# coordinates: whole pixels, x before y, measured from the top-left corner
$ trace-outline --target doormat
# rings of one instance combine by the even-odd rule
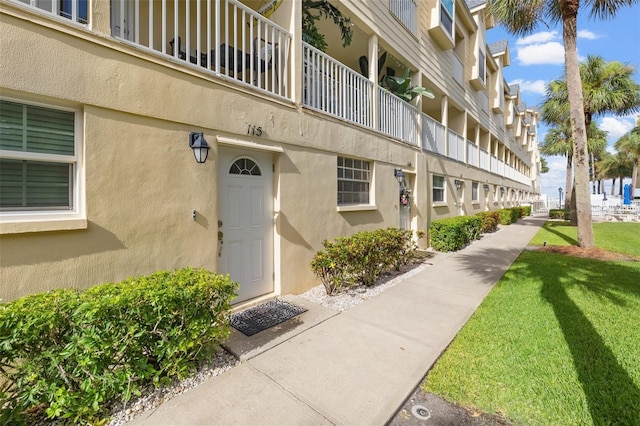
[[[231,326],[247,336],[251,336],[279,324],[300,314],[307,311],[306,309],[282,300],[275,299],[231,316]]]

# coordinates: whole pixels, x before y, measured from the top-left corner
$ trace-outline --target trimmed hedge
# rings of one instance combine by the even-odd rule
[[[0,424],[26,423],[25,413],[46,413],[47,417],[73,423],[101,423],[106,413],[106,407],[119,400],[126,401],[133,395],[138,395],[143,385],[170,383],[172,379],[185,377],[200,362],[211,356],[229,335],[230,302],[235,297],[236,283],[225,277],[204,270],[188,268],[172,272],[160,272],[115,283],[99,285],[83,292],[70,289],[57,290],[25,297],[0,306],[0,384],[4,385],[0,391]]]
[[[549,218],[554,219],[559,219],[570,220],[570,212],[567,208],[567,210],[563,209],[550,209],[549,212]]]
[[[360,284],[369,286],[373,284],[378,276],[385,271],[394,268],[398,270],[410,261],[416,248],[412,238],[412,232],[396,228],[389,228],[372,231],[363,231],[348,237],[340,237],[332,241],[324,240],[323,245],[324,249],[317,252],[311,263],[311,269],[321,280],[328,294],[334,294],[340,291]]]
[[[490,233],[496,231],[500,222],[500,216],[497,210],[492,211],[480,212],[475,215],[481,217],[481,233]]]
[[[526,217],[531,216],[532,207],[529,205],[527,206],[523,206],[519,207],[522,209],[522,216],[520,217]]]
[[[519,207],[514,207],[512,208],[502,209],[498,211],[500,218],[500,224],[505,225],[509,225],[516,222],[522,215],[522,209]]]
[[[479,238],[482,230],[482,218],[479,216],[460,216],[437,220],[432,222],[429,229],[430,245],[436,250],[445,252],[458,250],[462,248],[469,242]]]

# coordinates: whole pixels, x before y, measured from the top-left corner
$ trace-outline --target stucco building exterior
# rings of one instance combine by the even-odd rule
[[[161,270],[192,266],[229,274],[242,285],[237,303],[304,291],[318,284],[308,265],[323,240],[389,226],[426,231],[432,220],[517,205],[534,200],[540,192],[540,165],[536,133],[538,113],[520,102],[518,87],[507,85],[502,71],[511,61],[506,41],[489,42],[493,21],[484,1],[436,0],[330,0],[350,22],[354,37],[346,48],[331,18],[316,22],[328,45],[324,53],[302,41],[302,1],[283,0],[268,18],[256,12],[272,0],[0,0],[0,297],[4,302],[32,293],[62,287],[82,288]],[[408,68],[413,84],[428,88],[435,98],[417,97],[409,104],[379,87],[378,59],[385,52],[384,72],[400,76]],[[210,148],[205,163],[197,163],[190,142],[204,139]],[[410,194],[406,206],[399,199],[402,188]],[[363,76],[362,56],[370,71]]]

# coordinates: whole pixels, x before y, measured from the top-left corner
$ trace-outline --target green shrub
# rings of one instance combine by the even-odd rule
[[[495,232],[497,229],[500,222],[500,218],[499,214],[497,210],[492,211],[480,212],[476,214],[481,220],[481,232],[486,233]]]
[[[372,231],[363,231],[348,237],[340,237],[332,241],[324,240],[323,245],[324,249],[317,252],[311,263],[311,269],[321,280],[328,294],[334,294],[342,290],[358,285],[372,285],[381,273],[392,268],[398,269],[409,262],[415,249],[415,244],[412,240],[412,232],[395,228],[389,228]]]
[[[173,272],[161,272],[120,282],[100,285],[83,292],[72,290],[58,290],[26,297],[0,306],[0,380],[7,384],[0,392],[0,400],[6,401],[0,409],[0,420],[3,424],[26,422],[25,412],[45,412],[47,417],[73,423],[100,422],[108,405],[120,399],[126,401],[145,385],[168,383],[175,377],[182,378],[201,361],[212,355],[229,335],[230,302],[235,296],[236,283],[227,278],[204,270],[187,268]]]
[[[500,224],[505,225],[509,225],[516,222],[521,217],[522,211],[519,207],[510,208],[504,209],[499,210]]]
[[[522,209],[522,216],[520,217],[526,217],[531,216],[532,207],[529,205],[525,205],[527,206],[523,206],[519,207]]]
[[[482,228],[482,219],[478,216],[461,216],[437,220],[432,222],[429,229],[430,244],[435,250],[447,252],[450,251],[456,251],[462,248],[469,242],[476,239],[480,236]]]
[[[570,220],[570,212],[567,208],[567,210],[563,209],[550,209],[549,212],[549,218],[554,219],[559,219]]]

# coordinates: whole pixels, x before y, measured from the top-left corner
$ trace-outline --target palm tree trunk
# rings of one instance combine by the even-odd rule
[[[567,155],[566,175],[565,184],[565,208],[568,209],[571,204],[571,189],[573,186],[573,178],[572,174],[573,170],[573,156],[570,151]]]
[[[637,158],[633,163],[633,167],[631,179],[631,186],[630,190],[631,200],[633,200],[634,199],[635,185],[638,175],[638,170],[639,162]]]
[[[612,179],[611,194],[609,195],[613,196],[615,192],[615,187],[616,179],[615,177],[613,178]]]
[[[591,215],[591,208],[589,188],[589,172],[586,125],[585,120],[584,103],[578,59],[576,42],[577,38],[577,16],[580,0],[565,0],[560,2],[563,24],[563,36],[565,51],[565,72],[567,84],[573,138],[575,178],[575,200],[577,215],[578,246],[588,248],[593,247],[594,243]]]
[[[623,194],[623,176],[620,176],[619,179],[619,194],[617,195],[622,196]]]
[[[596,194],[596,176],[595,161],[595,157],[592,152],[590,155],[591,161],[591,169],[592,189],[592,194]]]

